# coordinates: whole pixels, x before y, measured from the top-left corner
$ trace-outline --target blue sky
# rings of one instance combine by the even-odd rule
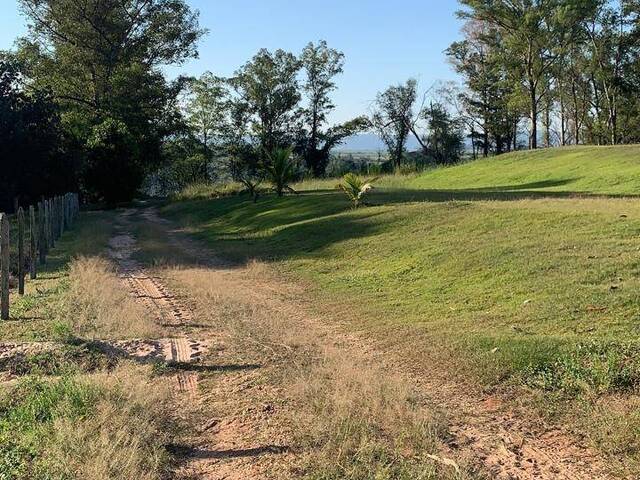
[[[450,80],[456,78],[443,53],[449,44],[460,37],[460,21],[455,18],[455,11],[459,8],[456,0],[408,0],[401,2],[386,0],[325,0],[317,2],[306,2],[290,0],[187,0],[200,14],[201,25],[210,31],[200,46],[200,58],[177,68],[167,69],[170,75],[185,73],[197,75],[207,70],[223,76],[231,74],[262,47],[270,49],[282,48],[297,53],[310,41],[326,40],[330,46],[343,51],[346,56],[345,72],[338,80],[339,90],[333,95],[337,107],[332,117],[332,121],[343,121],[360,114],[367,113],[376,93],[391,84],[415,77],[425,89],[438,80]],[[15,38],[26,31],[25,23],[18,10],[17,0],[0,0],[0,49],[10,49]]]

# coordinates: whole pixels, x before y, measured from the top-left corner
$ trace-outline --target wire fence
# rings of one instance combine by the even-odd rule
[[[9,320],[11,276],[12,272],[17,279],[18,295],[25,295],[25,280],[27,273],[32,280],[37,278],[38,266],[46,264],[48,253],[65,231],[72,227],[78,216],[80,209],[79,197],[77,193],[67,193],[60,196],[56,196],[38,202],[37,207],[32,205],[28,207],[28,223],[25,217],[25,211],[21,206],[17,210],[13,227],[9,214],[0,213],[0,319]],[[16,245],[11,245],[12,230],[17,237]]]

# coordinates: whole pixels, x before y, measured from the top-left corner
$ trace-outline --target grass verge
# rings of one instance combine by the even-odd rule
[[[88,212],[83,214],[72,230],[66,231],[49,254],[45,265],[38,265],[38,276],[36,280],[26,279],[26,294],[22,297],[12,290],[10,296],[10,320],[3,323],[3,327],[0,331],[0,339],[14,341],[39,341],[60,338],[68,335],[72,329],[70,319],[61,315],[61,300],[69,290],[70,280],[69,274],[71,265],[77,256],[95,256],[103,253],[106,248],[112,232],[112,212]]]
[[[0,478],[33,480],[57,478],[62,479],[158,479],[166,472],[169,460],[164,447],[170,422],[167,413],[168,393],[155,385],[151,386],[147,373],[139,367],[121,366],[114,373],[86,376],[66,376],[52,380],[35,377],[27,377],[16,385],[0,391]]]

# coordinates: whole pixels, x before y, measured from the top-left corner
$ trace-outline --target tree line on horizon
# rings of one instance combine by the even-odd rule
[[[638,48],[639,0],[462,0],[463,40],[452,43],[445,54],[464,82],[462,86],[443,84],[422,94],[413,78],[379,92],[369,112],[340,124],[329,124],[337,78],[344,70],[345,55],[322,41],[309,43],[299,54],[261,49],[228,79],[207,72],[197,78],[181,76],[170,82],[162,69],[197,57],[199,40],[207,32],[199,26],[198,14],[183,0],[17,0],[29,24],[28,35],[17,40],[15,50],[0,53],[0,156],[3,160],[1,208],[7,208],[17,196],[25,202],[61,191],[80,190],[86,200],[113,204],[131,199],[147,179],[169,190],[194,182],[224,177],[255,186],[273,169],[272,159],[289,155],[282,165],[292,175],[326,176],[334,148],[351,135],[373,130],[387,146],[386,167],[394,170],[406,163],[453,164],[465,155],[465,137],[470,139],[473,156],[499,154],[523,147],[519,141],[526,132],[529,148],[553,145],[639,143],[640,71]],[[415,137],[419,152],[407,152],[408,137]]]

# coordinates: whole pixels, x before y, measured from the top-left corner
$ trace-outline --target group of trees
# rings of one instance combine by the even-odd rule
[[[113,203],[131,198],[145,175],[160,163],[162,146],[182,125],[177,95],[183,89],[184,79],[168,83],[161,70],[164,65],[180,63],[197,55],[196,45],[203,32],[198,25],[198,17],[183,0],[19,0],[20,6],[29,23],[29,35],[19,40],[15,51],[3,53],[0,59],[2,148],[10,149],[3,158],[4,204],[12,202],[12,196],[40,195],[78,188],[90,199]],[[13,118],[21,120],[11,124]]]
[[[301,168],[316,176],[324,175],[330,158],[331,150],[347,137],[367,128],[369,124],[367,118],[359,117],[341,124],[330,126],[327,117],[335,107],[331,99],[331,92],[336,88],[335,77],[343,71],[344,55],[321,41],[316,44],[310,42],[298,56],[280,49],[273,52],[263,49],[229,78],[223,78],[207,73],[189,82],[184,108],[185,119],[190,128],[175,136],[167,146],[170,153],[167,157],[168,166],[161,181],[178,183],[208,179],[213,176],[224,174],[241,181],[247,176],[258,176],[269,169],[272,153],[291,147],[292,153],[301,159]]]
[[[639,36],[640,3],[635,0],[460,0],[464,8],[458,15],[465,20],[464,40],[452,44],[446,52],[455,69],[463,77],[465,89],[457,95],[457,106],[474,144],[474,150],[485,155],[498,154],[517,147],[519,126],[525,119],[529,148],[537,148],[541,139],[544,146],[575,144],[612,144],[640,142],[639,117],[640,77]]]
[[[179,77],[170,82],[162,72],[165,65],[178,65],[197,56],[197,43],[205,31],[198,25],[198,14],[183,0],[17,0],[29,23],[28,35],[18,40],[14,51],[0,53],[0,156],[3,160],[1,208],[8,208],[18,196],[29,202],[40,196],[79,188],[86,199],[114,203],[132,198],[145,177],[170,189],[222,175],[253,185],[274,170],[273,160],[287,150],[300,162],[286,163],[286,170],[324,176],[334,148],[349,136],[365,130],[374,130],[387,146],[389,163],[397,168],[406,160],[449,164],[462,158],[469,137],[474,155],[500,154],[520,147],[525,130],[530,147],[586,143],[605,144],[640,142],[640,0],[461,0],[464,38],[448,47],[446,55],[463,80],[463,88],[445,85],[422,94],[413,78],[378,93],[370,114],[337,125],[330,123],[336,79],[343,71],[345,56],[322,41],[308,44],[299,54],[262,49],[228,79],[206,73],[198,78]],[[419,152],[406,153],[409,138],[419,145]]]
[[[407,139],[412,136],[420,146],[420,153],[423,163],[449,164],[459,161],[464,151],[464,136],[463,125],[458,117],[450,112],[451,108],[447,103],[447,91],[444,87],[424,94],[418,104],[418,87],[416,79],[409,79],[403,84],[392,86],[378,94],[371,117],[371,125],[386,145],[389,157],[395,168],[400,167],[406,156]]]

